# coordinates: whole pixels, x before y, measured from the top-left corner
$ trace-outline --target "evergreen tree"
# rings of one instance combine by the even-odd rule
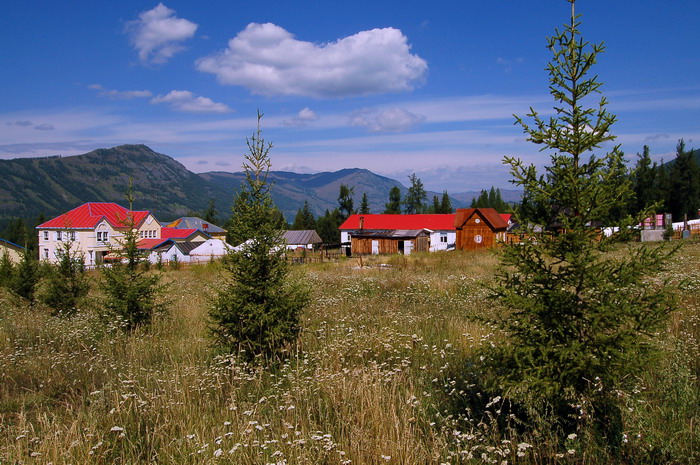
[[[126,218],[118,218],[123,225],[123,236],[118,241],[120,249],[115,251],[121,258],[109,267],[102,268],[102,275],[101,286],[104,297],[104,305],[108,315],[116,317],[125,331],[131,331],[137,328],[150,326],[154,315],[165,311],[167,303],[163,301],[165,286],[160,283],[161,275],[148,271],[143,264],[145,257],[138,247],[139,237],[135,220],[132,215],[133,195],[132,182],[130,178],[125,200],[129,203],[129,211]]]
[[[430,213],[440,214],[441,210],[440,199],[437,195],[433,195],[433,200],[432,205],[430,208]]]
[[[447,191],[445,190],[442,195],[440,209],[440,213],[445,214],[449,214],[453,213],[453,209],[450,198]]]
[[[684,141],[680,140],[677,146],[677,150],[676,157],[671,166],[670,171],[670,190],[669,207],[675,221],[682,221],[687,214],[688,219],[692,219],[696,218],[698,208],[700,208],[700,170],[694,157],[692,151],[686,151]]]
[[[272,144],[267,143],[261,136],[260,122],[262,115],[258,112],[258,128],[251,138],[246,140],[249,151],[243,163],[246,180],[234,204],[234,216],[238,218],[234,225],[241,230],[233,233],[238,237],[246,237],[250,239],[237,251],[230,252],[225,263],[229,278],[227,284],[217,295],[209,311],[210,331],[217,346],[224,351],[237,354],[250,361],[258,357],[268,360],[282,356],[284,352],[296,339],[300,330],[299,315],[309,299],[308,291],[290,281],[288,265],[282,256],[282,237],[273,216],[275,210],[270,194],[271,184],[267,181],[271,164],[269,154]]]
[[[354,187],[350,187],[342,183],[339,188],[339,197],[338,195],[339,210],[344,220],[348,218],[351,215],[355,213],[354,208],[354,202],[353,198],[354,192]]]
[[[11,288],[14,277],[14,265],[11,259],[7,250],[3,250],[3,252],[0,258],[0,287]]]
[[[578,17],[573,14],[574,0],[569,0],[572,6],[571,23],[548,40],[554,57],[548,66],[551,92],[555,100],[555,116],[542,119],[534,109],[528,115],[534,122],[531,126],[520,118],[516,118],[530,141],[551,152],[545,175],[539,175],[534,165],[526,166],[519,160],[506,157],[516,184],[523,187],[532,202],[540,207],[529,212],[518,211],[517,221],[526,234],[535,240],[504,247],[495,295],[508,311],[494,321],[507,335],[507,342],[485,350],[487,363],[491,367],[497,389],[504,389],[512,399],[538,417],[549,416],[555,431],[564,437],[585,427],[614,452],[618,450],[623,428],[618,393],[648,362],[647,356],[653,345],[651,335],[662,329],[672,308],[665,288],[651,285],[644,276],[659,269],[667,256],[664,248],[628,247],[625,254],[606,254],[615,242],[624,238],[639,218],[620,222],[620,232],[598,240],[598,232],[589,226],[606,217],[614,207],[625,204],[631,193],[631,183],[619,183],[621,153],[618,147],[598,158],[591,152],[614,138],[609,129],[617,118],[606,111],[606,98],[601,97],[598,107],[582,107],[601,86],[596,77],[590,78],[588,74],[603,46],[589,44],[580,38]],[[549,226],[549,231],[541,232],[535,225]]]
[[[384,214],[401,214],[401,205],[402,203],[400,190],[398,186],[395,186],[390,189],[389,196],[389,202],[385,205],[385,209]]]
[[[427,199],[427,194],[420,179],[414,173],[408,177],[411,184],[408,190],[405,198],[403,202],[406,214],[415,214],[422,213],[425,209],[425,202]]]
[[[309,203],[305,199],[303,207],[299,209],[296,215],[293,223],[291,227],[292,230],[312,230],[316,229],[316,222],[314,217],[310,210]]]
[[[370,214],[370,208],[368,198],[366,193],[363,193],[363,194],[359,211],[360,214]]]
[[[209,202],[208,206],[203,215],[202,219],[206,222],[210,224],[218,224],[217,211],[215,205],[215,199],[211,198]]]
[[[20,261],[14,269],[10,283],[10,289],[17,294],[33,304],[35,300],[35,292],[40,280],[39,267],[36,259],[31,249],[25,248],[22,253]]]
[[[338,209],[334,209],[332,212],[326,209],[325,214],[318,218],[316,231],[322,239],[325,244],[336,244],[340,242],[340,232],[338,228],[344,222]]]
[[[87,296],[90,287],[84,264],[84,256],[74,248],[74,240],[65,240],[58,247],[56,253],[58,261],[57,265],[50,265],[44,291],[40,297],[45,304],[53,308],[54,315],[69,316],[75,314],[81,301]]]
[[[661,200],[661,194],[657,191],[656,180],[657,164],[652,162],[650,155],[649,147],[645,145],[642,154],[637,154],[638,159],[632,176],[634,193],[634,199],[632,211],[637,214],[649,208]]]

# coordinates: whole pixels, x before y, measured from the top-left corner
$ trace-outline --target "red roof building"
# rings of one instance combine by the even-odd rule
[[[341,232],[341,244],[353,243],[353,236],[363,237],[376,236],[368,239],[378,244],[367,243],[363,245],[363,249],[357,253],[367,253],[364,249],[370,250],[374,253],[382,253],[382,248],[380,243],[380,237],[390,237],[401,242],[414,241],[415,251],[426,250],[433,251],[453,249],[456,240],[455,219],[455,214],[416,214],[412,215],[390,214],[353,214],[339,228]],[[425,246],[421,240],[420,248],[414,233],[428,229],[428,237]],[[399,251],[408,249],[399,245],[393,248]],[[389,250],[388,246],[383,248]]]
[[[76,229],[91,229],[98,225],[100,221],[104,219],[115,229],[125,228],[126,226],[124,222],[132,219],[136,228],[149,215],[148,211],[130,211],[123,207],[115,203],[108,203],[90,202],[77,207],[70,211],[37,226],[36,229],[59,229],[63,230]]]

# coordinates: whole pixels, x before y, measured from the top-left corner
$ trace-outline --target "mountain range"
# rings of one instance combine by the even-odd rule
[[[245,179],[244,173],[219,172],[193,173],[171,157],[156,152],[144,145],[124,145],[116,147],[96,150],[81,155],[0,160],[0,178],[5,181],[0,187],[0,227],[13,218],[33,219],[41,215],[50,218],[86,202],[114,202],[125,205],[125,191],[131,177],[135,199],[133,209],[151,210],[159,220],[166,221],[185,215],[204,211],[212,198],[222,219],[227,217],[235,194]],[[277,206],[290,222],[306,199],[312,212],[317,216],[338,206],[337,200],[340,183],[353,187],[355,204],[358,208],[363,194],[367,194],[372,212],[383,212],[391,187],[398,186],[404,197],[408,189],[398,181],[371,172],[365,169],[343,169],[338,171],[306,174],[278,171],[270,171],[268,179],[274,182],[272,197]],[[450,195],[453,207],[465,207],[480,192],[464,192]],[[519,191],[501,190],[505,201],[519,201]],[[429,203],[433,196],[442,193],[428,192]]]

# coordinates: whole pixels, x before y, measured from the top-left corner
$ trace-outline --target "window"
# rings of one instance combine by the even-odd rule
[[[97,241],[100,242],[108,242],[108,231],[98,231],[97,234]]]
[[[445,233],[441,233],[440,238],[440,242],[443,243],[447,243],[447,234]]]
[[[60,231],[56,231],[55,234],[56,241],[62,241],[62,232]]]
[[[43,231],[43,239],[44,241],[48,241],[49,239],[49,231]]]
[[[43,251],[43,255],[44,259],[49,259],[49,253],[50,253],[48,248],[44,248]]]
[[[140,231],[139,233],[139,237],[142,238],[144,238],[144,231]]]
[[[76,239],[76,235],[75,231],[71,231],[69,234],[70,239],[71,241],[75,241]]]

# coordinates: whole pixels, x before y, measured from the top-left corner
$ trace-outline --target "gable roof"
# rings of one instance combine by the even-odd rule
[[[169,239],[154,249],[158,252],[166,252],[174,247],[180,250],[183,255],[189,255],[191,251],[195,249],[204,243],[204,241],[192,242],[176,242]]]
[[[24,247],[21,246],[10,241],[0,238],[0,244],[2,244],[11,248],[18,249],[16,250],[20,251],[24,250]]]
[[[143,250],[149,250],[154,249],[168,242],[174,242],[169,239],[160,238],[149,238],[147,239],[140,239],[137,243],[137,248]]]
[[[454,227],[457,229],[461,229],[468,220],[475,214],[477,214],[482,217],[493,230],[506,230],[508,226],[507,222],[504,219],[494,208],[469,208],[467,209],[457,209],[454,222]]]
[[[198,233],[201,233],[208,237],[210,236],[204,232],[197,229],[191,228],[185,229],[181,229],[169,227],[161,227],[161,238],[166,239],[186,239]]]
[[[181,229],[198,229],[208,233],[223,233],[227,232],[225,229],[206,221],[198,217],[182,217],[168,224],[164,225],[164,227]]]
[[[411,215],[393,214],[353,214],[338,228],[341,230],[360,230],[360,218],[364,217],[362,229],[377,230],[393,230],[397,229],[412,230],[420,229],[443,230],[455,230],[455,214],[415,214]]]
[[[140,225],[150,213],[149,211],[130,211],[123,207],[115,203],[90,202],[82,205],[37,226],[36,229],[94,229],[102,220],[106,220],[113,228],[126,228],[125,220],[132,218],[136,226]]]
[[[289,230],[284,232],[282,239],[285,242],[290,245],[301,245],[321,243],[324,241],[320,237],[315,230]]]

